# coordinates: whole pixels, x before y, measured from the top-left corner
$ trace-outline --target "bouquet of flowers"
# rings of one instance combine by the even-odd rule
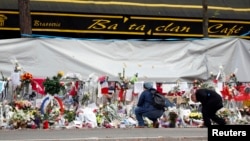
[[[218,115],[221,117],[226,118],[232,115],[232,112],[227,108],[223,108],[221,109],[217,112],[217,116]]]
[[[31,73],[27,72],[25,72],[25,73],[21,75],[21,80],[24,84],[28,84],[32,81],[33,77],[33,75]]]
[[[29,111],[30,110],[25,110],[16,108],[13,113],[12,117],[11,117],[9,122],[13,127],[14,128],[16,129],[21,128],[25,128],[27,127],[27,123],[33,119],[34,119],[34,115],[33,112]]]
[[[47,77],[45,81],[44,80],[43,85],[45,89],[45,93],[51,94],[52,96],[59,93],[60,91],[65,89],[64,85],[60,83],[60,79],[62,78],[63,74],[64,73],[60,71],[57,75],[52,77],[52,78]]]
[[[84,105],[88,104],[87,103],[90,99],[90,94],[86,93],[85,93],[82,98],[81,103]]]
[[[199,112],[193,111],[189,114],[189,118],[196,119],[202,119],[202,114]]]
[[[60,109],[56,102],[55,101],[51,101],[54,103],[49,102],[47,108],[46,106],[46,110],[45,113],[40,116],[42,116],[42,120],[47,120],[51,122],[57,120],[58,116],[59,118],[60,113]]]
[[[71,121],[75,120],[76,114],[77,113],[72,110],[66,110],[64,113],[64,118],[67,119],[68,122],[73,122]]]
[[[16,107],[18,109],[27,110],[31,108],[32,107],[32,103],[30,101],[26,100],[16,100],[18,101],[14,101],[14,107]]]

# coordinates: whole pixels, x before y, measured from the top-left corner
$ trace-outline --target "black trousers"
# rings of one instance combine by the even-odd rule
[[[209,101],[205,104],[202,104],[202,114],[204,122],[204,126],[208,127],[209,126],[211,125],[211,120],[218,124],[219,125],[225,125],[226,123],[225,119],[222,118],[217,115],[216,114],[217,111],[223,107],[222,101],[220,100],[214,100],[212,101],[213,100]]]

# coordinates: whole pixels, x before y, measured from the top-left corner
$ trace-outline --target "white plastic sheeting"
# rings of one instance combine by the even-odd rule
[[[20,38],[14,39],[0,40],[0,70],[5,76],[9,76],[14,69],[14,66],[11,60],[16,59],[25,71],[32,73],[36,77],[44,77],[56,75],[58,71],[79,73],[85,78],[94,73],[97,75],[108,75],[111,80],[118,79],[118,72],[122,73],[124,68],[126,77],[131,78],[135,73],[139,73],[139,80],[146,81],[173,82],[178,80],[185,81],[192,81],[195,79],[201,79],[205,80],[209,78],[212,71],[215,74],[219,72],[219,67],[223,66],[225,73],[228,75],[236,71],[236,75],[239,81],[245,82],[250,80],[250,41],[237,38],[213,39],[185,41],[145,41],[123,40],[86,40],[64,39],[38,38]]]

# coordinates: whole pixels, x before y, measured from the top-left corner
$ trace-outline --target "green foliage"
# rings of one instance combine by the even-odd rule
[[[41,120],[46,121],[44,120],[49,120],[50,118],[49,119],[49,114],[45,113],[46,114],[41,115]]]
[[[76,113],[73,111],[68,110],[64,111],[64,118],[68,120],[68,122],[70,122],[74,120],[75,120]]]
[[[65,89],[65,88],[64,86],[60,84],[61,75],[56,75],[58,76],[54,76],[51,78],[47,77],[45,81],[44,80],[43,85],[45,89],[45,93],[47,93],[53,95],[58,94],[60,91]]]
[[[81,102],[83,105],[87,104],[87,103],[90,99],[90,94],[84,94],[82,99]]]

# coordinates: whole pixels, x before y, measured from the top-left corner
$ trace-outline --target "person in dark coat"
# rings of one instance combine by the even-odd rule
[[[153,126],[154,128],[158,128],[159,124],[158,122],[158,118],[159,118],[163,115],[164,111],[164,109],[159,109],[155,108],[152,104],[153,96],[151,92],[150,91],[155,88],[153,88],[151,83],[150,82],[144,83],[143,88],[144,86],[144,90],[141,94],[138,101],[137,106],[135,109],[135,115],[138,122],[138,126],[135,128],[144,128],[144,121],[143,117],[147,117],[149,119],[153,121]]]
[[[221,96],[215,91],[210,89],[203,88],[199,89],[198,89],[192,93],[191,98],[192,101],[195,102],[200,102],[202,106],[202,115],[205,128],[211,125],[211,120],[219,125],[225,125],[226,123],[225,119],[222,118],[217,115],[216,113],[219,109],[223,108],[223,100]]]

